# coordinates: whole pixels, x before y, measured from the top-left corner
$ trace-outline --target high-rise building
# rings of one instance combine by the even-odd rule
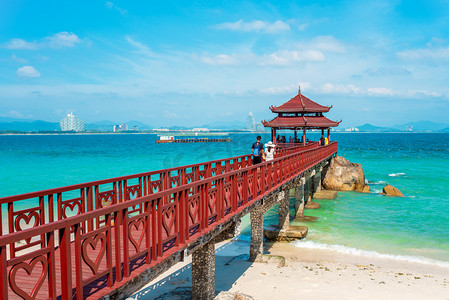
[[[67,115],[67,117],[60,121],[60,126],[62,131],[71,131],[80,132],[84,131],[85,124],[83,120],[78,119],[71,111],[71,113]]]
[[[255,119],[252,112],[249,112],[246,123],[246,130],[254,132],[256,129]]]

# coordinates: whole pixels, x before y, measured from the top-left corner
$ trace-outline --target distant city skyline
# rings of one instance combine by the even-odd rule
[[[449,9],[448,1],[315,1],[311,2],[285,1],[197,1],[193,3],[169,0],[164,2],[142,1],[80,1],[58,4],[27,0],[3,0],[0,4],[0,117],[48,120],[56,123],[72,111],[87,123],[108,120],[135,120],[154,126],[195,126],[244,122],[249,111],[254,112],[256,122],[273,118],[268,106],[282,104],[296,95],[299,83],[304,95],[324,105],[334,105],[328,118],[343,121],[340,126],[351,127],[366,123],[385,126],[423,120],[445,123],[449,109],[449,18],[446,13]]]

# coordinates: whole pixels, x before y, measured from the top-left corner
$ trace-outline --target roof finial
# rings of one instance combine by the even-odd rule
[[[301,94],[300,84],[298,87],[298,95],[302,95]]]

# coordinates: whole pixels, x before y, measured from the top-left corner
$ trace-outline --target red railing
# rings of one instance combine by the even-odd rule
[[[251,203],[295,176],[337,152],[337,143],[330,145],[302,151],[291,149],[292,153],[286,153],[270,162],[251,167],[248,155],[235,158],[117,178],[16,196],[1,198],[0,203],[7,203],[9,233],[0,237],[0,291],[2,299],[13,298],[19,296],[26,299],[41,298],[54,298],[60,295],[64,300],[74,297],[81,299],[90,295],[100,296],[131,275],[132,271],[142,265],[151,267],[224,222]],[[14,210],[15,201],[28,199],[38,197],[39,206]],[[62,193],[80,190],[80,196],[63,200]],[[68,207],[72,209],[79,207],[78,212],[69,218],[65,211]],[[99,191],[102,184],[112,184],[112,189]],[[57,205],[57,220],[53,218],[54,199]],[[127,184],[130,179],[138,180],[138,184]],[[158,179],[151,178],[155,174],[160,175]],[[112,205],[103,205],[107,199]],[[31,226],[25,230],[21,225]]]

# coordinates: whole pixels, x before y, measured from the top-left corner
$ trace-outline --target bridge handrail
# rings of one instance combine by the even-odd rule
[[[52,230],[56,230],[79,223],[89,218],[89,217],[94,218],[102,215],[109,214],[117,210],[131,207],[146,201],[150,201],[162,198],[168,194],[178,193],[180,191],[193,188],[199,185],[207,184],[217,180],[221,180],[226,177],[238,175],[244,172],[254,170],[280,161],[281,157],[268,162],[263,162],[254,166],[250,166],[211,177],[192,182],[182,186],[176,187],[145,196],[118,203],[113,205],[97,209],[93,211],[87,212],[81,215],[77,215],[66,219],[53,221],[51,224],[44,224],[37,227],[25,229],[20,231],[8,234],[9,235],[0,236],[0,247],[6,245],[4,241],[8,241],[12,237],[16,237],[21,238],[21,240],[38,235],[33,233],[46,229],[44,228],[51,228]],[[295,154],[301,154],[310,152],[315,149],[308,149],[302,152],[291,154],[283,158],[287,159]],[[329,148],[330,145],[337,147],[337,143],[334,142],[326,146],[320,147],[323,149]],[[64,224],[63,226],[59,226],[56,224]]]
[[[196,181],[228,172],[232,170],[244,168],[252,164],[250,154],[183,166],[118,177],[67,186],[0,198],[0,236],[4,234],[3,226],[7,230],[7,234],[23,230],[30,223],[31,219],[35,220],[34,226],[47,224],[59,220],[65,219],[104,207],[151,194]],[[278,152],[277,157],[305,150],[300,147],[292,147]],[[13,245],[10,250],[10,256],[14,257],[16,251],[22,250],[28,246]],[[3,224],[3,211],[2,204],[6,204],[8,213],[5,224]],[[90,220],[84,230],[91,231],[94,227],[94,223]],[[141,207],[135,210],[142,212],[143,208]]]
[[[3,299],[8,299],[8,291],[20,295],[29,295],[16,285],[16,275],[18,270],[23,269],[30,275],[32,270],[37,263],[42,263],[42,277],[48,281],[48,297],[55,299],[57,284],[60,284],[62,299],[72,299],[72,285],[75,281],[77,297],[81,298],[83,294],[83,287],[94,280],[104,277],[109,287],[130,275],[129,261],[143,256],[147,265],[154,265],[197,239],[203,234],[221,224],[256,200],[262,197],[295,176],[337,152],[337,142],[326,146],[292,153],[258,165],[245,167],[167,189],[68,218],[59,220],[25,229],[5,235],[0,237],[0,292]],[[20,248],[29,252],[7,258],[7,247],[11,248],[22,239],[39,250],[28,248]],[[55,264],[55,250],[59,251],[61,267],[60,281],[56,281]],[[101,240],[101,248],[96,260],[89,258],[88,246],[95,250]],[[75,280],[71,279],[72,269],[71,262],[73,245],[76,264],[72,268],[76,271]],[[90,232],[85,229],[90,220],[97,225]],[[89,267],[93,274],[83,274],[82,266]],[[41,279],[32,292],[41,288]],[[142,224],[142,234],[135,234]],[[141,206],[141,210],[135,210],[135,206]],[[115,264],[111,261],[115,252]],[[28,214],[27,224],[32,221]],[[59,237],[56,241],[56,231]],[[112,243],[111,235],[115,237]],[[113,275],[115,267],[115,279]],[[72,232],[74,245],[71,237]]]
[[[105,184],[137,178],[146,176],[157,175],[168,172],[175,172],[184,169],[199,167],[205,167],[212,164],[234,161],[244,159],[245,161],[251,159],[251,154],[247,154],[224,159],[213,160],[201,163],[193,164],[153,171],[134,174],[122,176],[99,180],[60,187],[26,193],[15,195],[0,197],[0,204],[4,204],[12,201],[16,201],[39,197],[44,193],[46,193],[45,195],[61,193],[97,185]],[[287,149],[280,149],[276,150],[277,154],[287,154],[306,149],[302,146],[294,146]]]

